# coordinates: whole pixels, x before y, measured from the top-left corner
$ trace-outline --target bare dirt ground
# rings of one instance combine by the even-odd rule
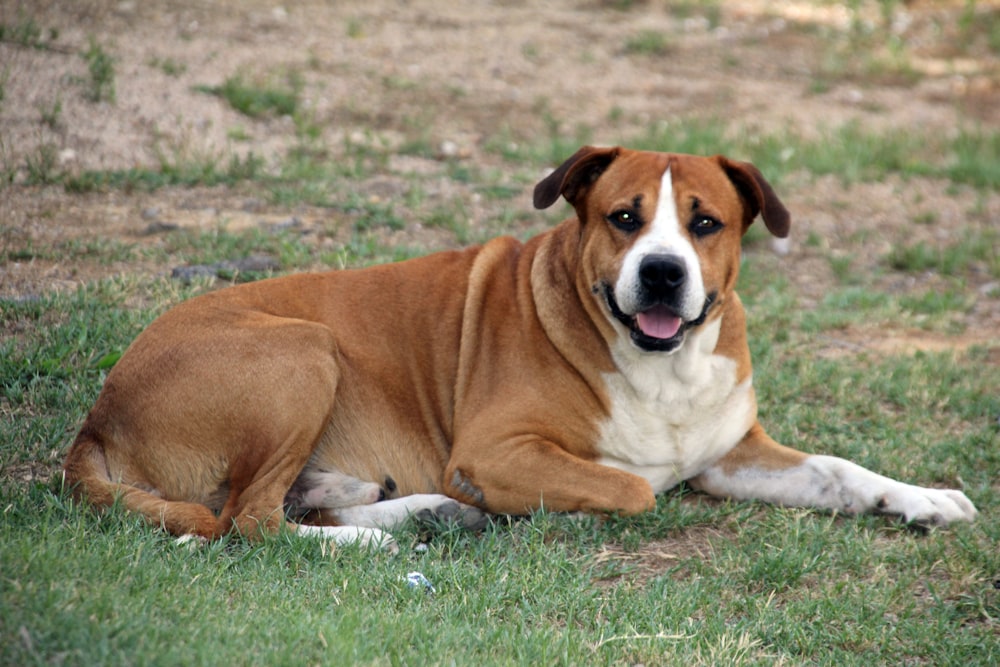
[[[121,272],[162,273],[170,270],[153,262],[111,262],[83,253],[44,260],[22,250],[72,239],[121,239],[133,244],[158,244],[160,236],[147,233],[151,217],[184,227],[207,228],[223,219],[231,227],[296,217],[317,225],[327,213],[302,207],[288,211],[255,197],[252,185],[72,194],[59,185],[28,185],[31,169],[47,154],[49,170],[62,174],[156,166],[162,157],[255,154],[272,163],[287,153],[297,139],[290,117],[248,118],[195,86],[216,86],[238,71],[262,79],[294,73],[301,79],[303,104],[323,132],[333,161],[348,137],[371,137],[396,145],[419,133],[450,158],[483,168],[504,168],[504,162],[485,146],[503,130],[515,143],[587,126],[595,143],[606,143],[661,123],[698,115],[726,118],[743,131],[771,132],[790,126],[805,136],[852,121],[872,130],[911,127],[925,133],[954,133],[960,128],[995,127],[1000,120],[1000,61],[995,47],[968,30],[967,2],[901,2],[888,17],[880,9],[895,3],[864,2],[851,12],[842,3],[747,0],[713,3],[620,2],[585,0],[536,3],[512,1],[331,2],[194,1],[0,0],[0,24],[9,27],[0,49],[3,99],[0,103],[0,165],[7,181],[0,193],[0,296],[27,297]],[[896,179],[845,186],[838,177],[803,178],[786,183],[782,193],[796,221],[790,249],[774,269],[798,284],[803,308],[818,302],[833,283],[829,257],[851,256],[852,270],[875,273],[887,250],[902,242],[953,243],[969,229],[998,224],[1000,195],[931,179]],[[958,347],[997,340],[1000,320],[996,281],[985,273],[968,276],[974,297],[960,334],[846,332],[833,350],[868,344],[882,350]],[[85,94],[86,64],[80,55],[93,40],[114,56],[115,101],[90,101]],[[890,289],[932,289],[943,277],[888,274],[877,278]],[[397,235],[432,249],[457,242],[411,225]],[[31,22],[48,48],[33,48],[10,38],[9,28]],[[410,157],[388,168],[443,175],[440,161]],[[885,35],[885,46],[852,53],[850,32]],[[393,197],[393,174],[359,186],[372,196]],[[1000,3],[979,1],[971,20],[1000,12]],[[494,213],[486,204],[469,208],[475,225]],[[461,193],[466,186],[441,176],[441,190]],[[530,187],[525,187],[516,204],[530,212]],[[663,39],[644,49],[636,39],[644,35]]]

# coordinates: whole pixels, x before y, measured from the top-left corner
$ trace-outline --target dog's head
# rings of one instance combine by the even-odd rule
[[[591,291],[602,301],[613,326],[624,327],[637,347],[645,351],[669,353],[681,348],[686,332],[705,323],[733,289],[738,275],[741,237],[760,213],[768,229],[778,237],[788,236],[789,214],[767,181],[753,165],[719,156],[710,157],[634,151],[621,148],[583,147],[535,187],[534,198],[536,208],[548,208],[562,195],[575,209],[581,225],[580,267]]]

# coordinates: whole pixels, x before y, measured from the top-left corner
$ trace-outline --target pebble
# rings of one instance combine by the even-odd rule
[[[218,277],[231,280],[235,274],[244,273],[263,273],[280,269],[280,263],[272,257],[265,255],[253,255],[248,257],[232,261],[224,261],[208,264],[174,267],[170,276],[187,284],[198,277]]]

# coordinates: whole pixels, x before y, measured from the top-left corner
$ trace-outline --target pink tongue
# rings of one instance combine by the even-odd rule
[[[655,306],[650,309],[637,315],[637,323],[644,334],[653,338],[662,339],[667,339],[676,335],[681,325],[681,319],[664,306]]]

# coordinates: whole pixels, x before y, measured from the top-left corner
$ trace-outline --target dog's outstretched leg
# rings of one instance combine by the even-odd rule
[[[908,522],[921,525],[945,526],[956,521],[972,521],[978,512],[965,494],[958,490],[925,488],[903,483],[877,474],[851,462],[836,457],[805,454],[780,445],[770,438],[759,424],[754,426],[740,444],[709,469],[690,481],[693,487],[713,495],[741,499],[756,499],[786,506],[824,509],[853,514],[875,512],[898,515]]]

